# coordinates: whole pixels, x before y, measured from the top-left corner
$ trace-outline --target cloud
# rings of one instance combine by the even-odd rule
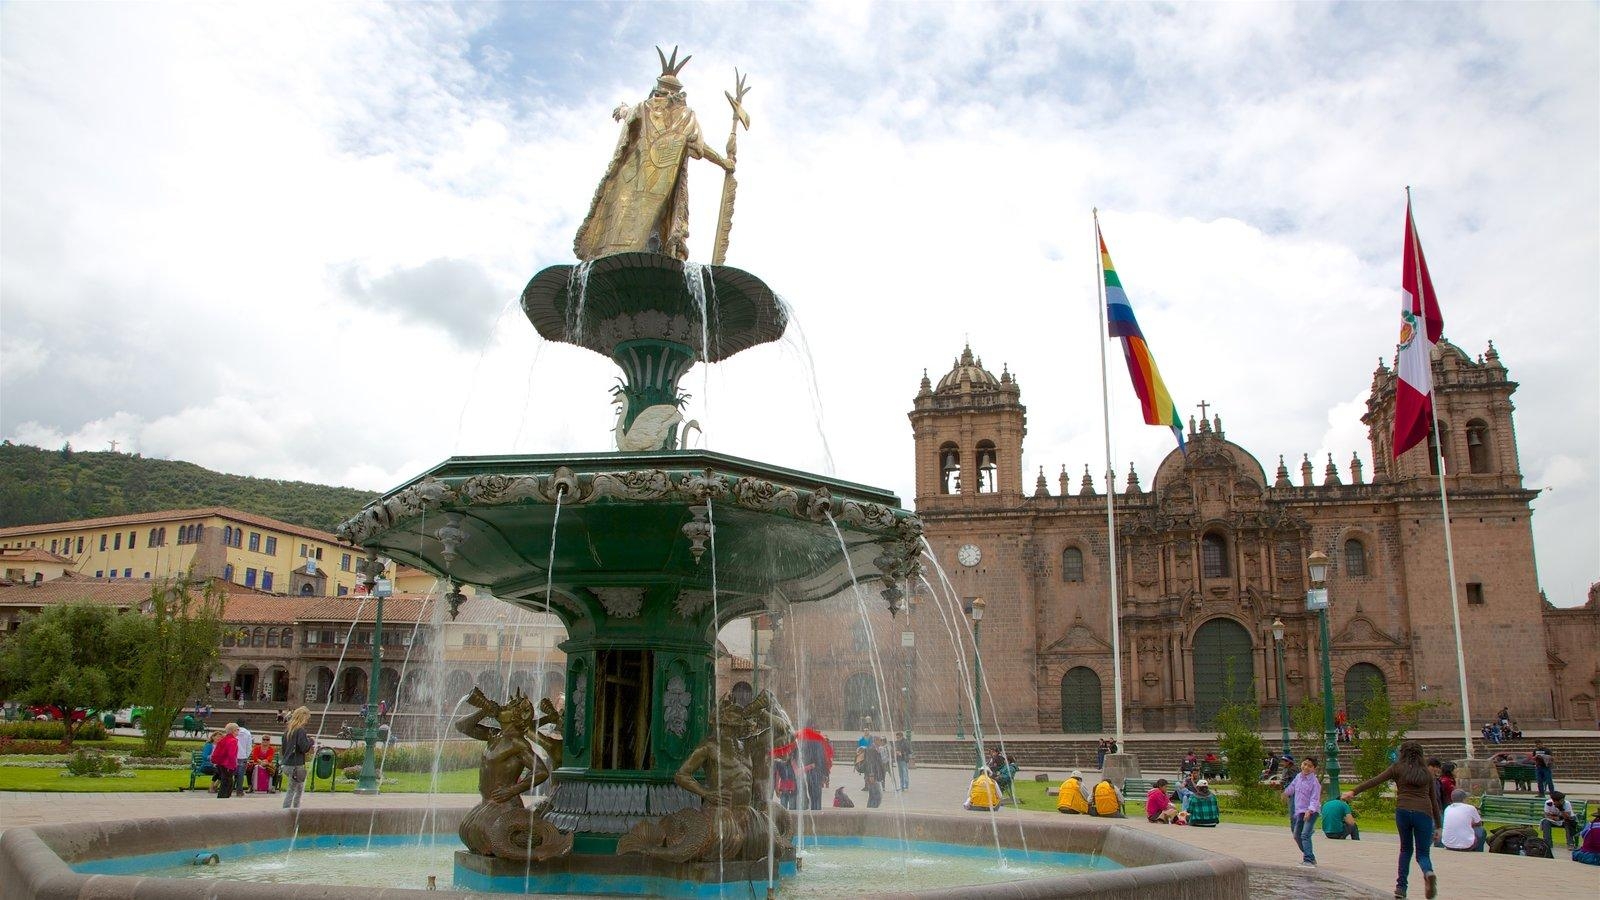
[[[1202,399],[1264,466],[1332,452],[1345,477],[1352,450],[1371,463],[1359,415],[1377,358],[1392,355],[1404,185],[1411,183],[1450,338],[1475,355],[1493,338],[1514,378],[1522,466],[1558,489],[1539,498],[1534,524],[1541,573],[1558,602],[1600,575],[1600,483],[1600,423],[1600,384],[1585,374],[1599,340],[1600,64],[1595,6],[837,4],[743,6],[562,4],[233,7],[11,3],[0,10],[0,436],[45,442],[111,440],[237,472],[386,489],[450,454],[595,450],[609,445],[611,364],[595,353],[539,341],[512,302],[534,271],[563,262],[616,137],[611,106],[643,97],[658,69],[651,45],[675,41],[696,57],[684,74],[691,103],[712,143],[725,141],[733,67],[750,74],[752,129],[739,135],[739,197],[729,261],[762,277],[790,302],[805,333],[683,379],[711,448],[914,493],[908,409],[924,367],[936,379],[963,343],[1018,376],[1030,419],[1022,481],[1103,467],[1091,207],[1099,207],[1107,240],[1163,373],[1187,416]],[[1139,422],[1121,363],[1110,348],[1114,459],[1150,481],[1172,438]],[[708,257],[722,175],[710,163],[690,160],[691,252]]]
[[[417,266],[399,270],[371,279],[364,276],[358,265],[352,264],[334,270],[333,275],[345,296],[376,309],[389,311],[414,320],[440,326],[463,347],[475,348],[481,345],[494,323],[494,313],[505,301],[506,285],[495,283],[483,266],[472,260],[436,258]]]

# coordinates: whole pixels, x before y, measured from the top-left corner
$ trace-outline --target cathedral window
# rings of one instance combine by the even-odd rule
[[[1491,472],[1490,463],[1488,425],[1482,420],[1475,419],[1468,422],[1466,428],[1466,438],[1468,455],[1469,471],[1475,474],[1483,474]]]
[[[1484,605],[1485,601],[1484,588],[1482,583],[1466,583],[1467,604],[1472,605]]]
[[[1227,577],[1229,573],[1227,554],[1227,544],[1224,538],[1216,534],[1207,534],[1202,538],[1201,553],[1203,574],[1204,578],[1218,578]]]
[[[1346,541],[1344,545],[1344,568],[1346,576],[1355,577],[1362,577],[1367,575],[1367,567],[1365,549],[1364,545],[1360,540],[1352,538]]]
[[[959,494],[961,490],[961,470],[960,451],[954,443],[946,443],[940,449],[940,493],[947,494]]]
[[[1076,547],[1068,547],[1062,551],[1062,562],[1061,569],[1063,582],[1082,582],[1084,578],[1084,563],[1082,551]]]
[[[994,493],[998,491],[997,478],[997,452],[994,444],[990,441],[984,440],[977,445],[977,463],[979,474],[978,493]]]

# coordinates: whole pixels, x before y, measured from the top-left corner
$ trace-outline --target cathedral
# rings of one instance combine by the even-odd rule
[[[916,507],[939,566],[894,618],[877,603],[862,617],[855,606],[794,610],[772,635],[766,666],[788,673],[803,655],[807,718],[824,728],[895,727],[958,732],[969,718],[973,631],[981,648],[981,721],[1010,733],[1100,734],[1111,730],[1114,714],[1109,578],[1118,578],[1124,721],[1128,732],[1206,731],[1225,702],[1255,699],[1265,726],[1277,726],[1281,683],[1289,705],[1322,693],[1318,614],[1307,610],[1307,555],[1318,549],[1332,560],[1328,577],[1331,673],[1338,705],[1355,715],[1380,685],[1395,701],[1431,700],[1422,728],[1460,729],[1459,688],[1437,471],[1432,443],[1390,458],[1396,374],[1382,363],[1374,373],[1365,416],[1374,464],[1277,460],[1271,471],[1226,435],[1220,415],[1190,420],[1185,453],[1174,448],[1145,487],[1132,469],[1115,495],[1116,560],[1109,558],[1107,498],[1086,472],[1076,489],[1064,468],[1053,490],[1042,469],[1030,487],[1020,465],[1027,421],[1019,384],[1008,370],[997,377],[967,348],[937,383],[924,376],[909,415],[915,439]],[[1469,696],[1476,727],[1507,706],[1523,727],[1593,727],[1600,684],[1600,590],[1579,608],[1556,608],[1544,599],[1537,581],[1530,515],[1536,491],[1524,488],[1512,415],[1515,384],[1492,344],[1477,359],[1442,340],[1433,358]]]

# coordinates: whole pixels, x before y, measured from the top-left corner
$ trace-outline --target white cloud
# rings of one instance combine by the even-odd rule
[[[14,4],[0,8],[0,361],[0,435],[50,446],[109,441],[240,473],[386,488],[453,453],[589,450],[607,446],[612,365],[593,353],[538,341],[513,302],[536,269],[571,260],[570,242],[615,138],[610,106],[643,95],[656,71],[651,43],[671,39],[696,57],[683,76],[706,133],[723,142],[733,67],[751,74],[753,130],[740,135],[740,191],[730,261],[763,277],[792,303],[810,343],[760,348],[683,381],[712,448],[818,470],[912,494],[909,404],[924,366],[936,379],[967,338],[991,367],[1010,364],[1030,411],[1023,482],[1102,465],[1090,207],[1100,206],[1107,240],[1162,370],[1186,416],[1202,398],[1268,470],[1312,452],[1318,479],[1330,451],[1347,479],[1351,451],[1372,464],[1359,416],[1376,359],[1391,353],[1404,184],[1417,185],[1418,216],[1452,338],[1474,355],[1492,338],[1519,383],[1517,429],[1530,486],[1555,485],[1534,516],[1542,576],[1558,603],[1598,576],[1600,433],[1600,385],[1587,375],[1598,343],[1600,70],[1594,6],[834,4],[793,6],[630,5],[619,15],[586,5],[198,6]],[[1139,424],[1116,350],[1110,366],[1119,482],[1131,460],[1147,486],[1172,438]],[[691,165],[692,250],[708,257],[721,175],[711,164]]]

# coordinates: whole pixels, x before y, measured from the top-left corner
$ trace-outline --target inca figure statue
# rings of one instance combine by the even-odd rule
[[[594,196],[587,216],[577,233],[573,247],[578,258],[586,261],[621,252],[649,251],[687,260],[688,224],[687,161],[693,158],[707,158],[731,174],[735,164],[706,145],[696,115],[688,106],[679,74],[691,57],[678,60],[676,46],[670,59],[658,48],[662,71],[648,99],[634,106],[619,104],[612,116],[624,125],[612,158]]]

